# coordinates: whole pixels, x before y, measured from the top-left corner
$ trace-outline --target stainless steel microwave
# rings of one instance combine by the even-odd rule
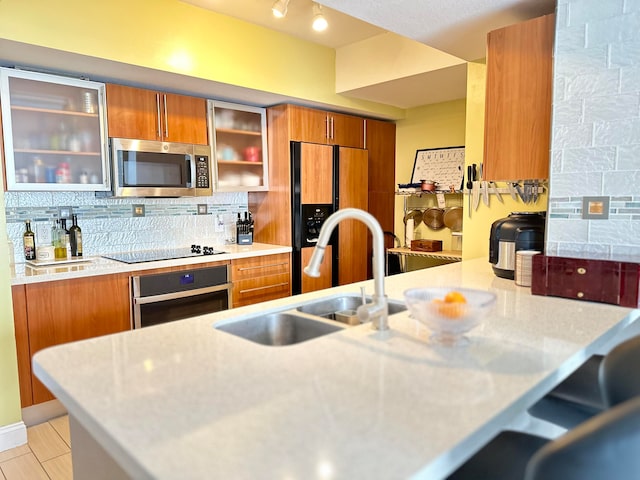
[[[113,172],[113,197],[184,197],[212,195],[211,159],[211,150],[210,146],[167,142],[114,138],[110,138],[110,150]]]

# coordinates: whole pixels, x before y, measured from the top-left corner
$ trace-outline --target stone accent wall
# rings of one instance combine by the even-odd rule
[[[546,254],[561,256],[576,254],[588,258],[640,256],[640,33],[640,2],[632,0],[558,0],[554,68],[550,190],[548,216]],[[606,219],[583,219],[583,197],[604,197],[609,203]]]

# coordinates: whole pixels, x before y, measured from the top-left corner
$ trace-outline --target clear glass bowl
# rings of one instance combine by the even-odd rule
[[[424,288],[412,288],[404,292],[405,301],[413,317],[429,328],[431,332],[431,341],[441,344],[454,346],[465,345],[468,341],[464,334],[476,327],[493,307],[496,300],[496,294],[487,291],[454,287],[428,287]],[[464,302],[458,301],[445,301],[446,296],[456,291],[463,296]],[[454,297],[460,297],[454,293]]]

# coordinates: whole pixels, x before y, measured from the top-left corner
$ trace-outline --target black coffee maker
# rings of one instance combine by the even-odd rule
[[[491,225],[489,255],[489,260],[496,275],[503,278],[514,279],[515,260],[516,252],[520,250],[537,250],[544,253],[544,239],[546,212],[513,212],[507,217],[496,221]]]

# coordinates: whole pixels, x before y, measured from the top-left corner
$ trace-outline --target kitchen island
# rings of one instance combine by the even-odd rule
[[[277,347],[257,344],[213,328],[214,324],[254,314],[295,307],[314,299],[345,292],[357,294],[361,285],[372,291],[372,281],[325,290],[128,332],[58,346],[36,353],[33,371],[67,408],[70,417],[75,478],[155,478],[159,479],[246,478],[442,478],[556,384],[638,318],[639,310],[609,305],[530,295],[530,290],[494,275],[486,259],[475,259],[386,278],[388,298],[401,300],[404,289],[416,286],[457,286],[490,290],[498,296],[494,311],[469,335],[470,345],[454,348],[430,344],[428,331],[403,311],[389,317],[390,331],[378,332],[365,323],[294,345]]]

